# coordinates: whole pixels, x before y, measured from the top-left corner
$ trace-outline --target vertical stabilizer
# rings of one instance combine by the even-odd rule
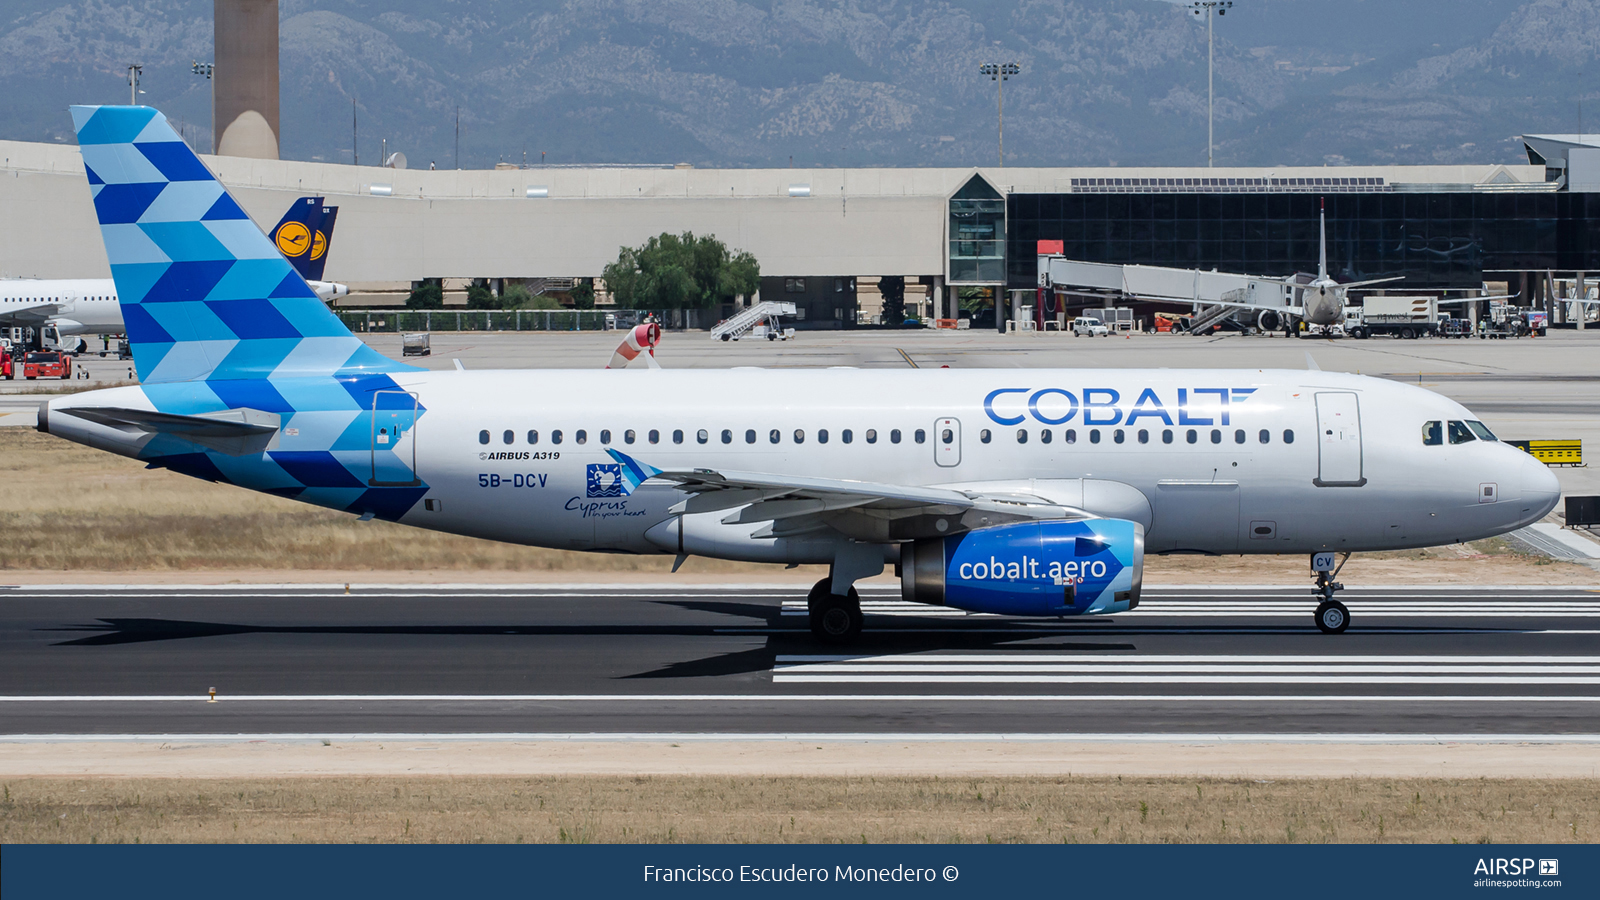
[[[295,201],[271,232],[271,239],[278,249],[306,281],[322,281],[333,234],[338,208],[326,206],[323,197],[303,197]]]
[[[1319,211],[1319,259],[1317,281],[1324,281],[1328,280],[1325,214],[1325,199],[1321,199]]]
[[[413,370],[368,348],[337,319],[155,108],[131,106],[73,106],[71,112],[136,366],[143,383],[358,374]]]

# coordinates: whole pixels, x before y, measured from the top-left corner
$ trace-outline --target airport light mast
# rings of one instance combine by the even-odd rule
[[[130,86],[130,106],[138,106],[137,95],[143,93],[139,88],[140,79],[143,66],[140,64],[131,64],[127,66],[129,71],[128,78],[128,82]]]
[[[191,70],[193,74],[204,76],[207,80],[213,91],[212,105],[213,154],[215,152],[217,137],[215,131],[215,85],[213,78],[215,68],[214,63],[201,63],[193,60]]]
[[[1197,0],[1191,4],[1191,9],[1195,15],[1205,14],[1207,25],[1208,51],[1208,142],[1207,161],[1208,167],[1212,167],[1214,160],[1214,49],[1213,12],[1217,15],[1225,15],[1226,10],[1233,6],[1232,0]]]
[[[1007,63],[998,64],[988,63],[980,65],[980,73],[989,76],[997,85],[998,146],[999,150],[999,166],[1004,167],[1003,142],[1003,84],[1009,77],[1020,73],[1020,67],[1017,63]]]

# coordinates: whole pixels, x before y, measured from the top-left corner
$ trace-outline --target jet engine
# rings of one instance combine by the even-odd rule
[[[1268,309],[1260,312],[1257,318],[1257,328],[1263,332],[1277,331],[1283,327],[1284,319],[1283,315],[1277,310]]]
[[[1144,527],[1138,523],[1119,519],[1089,519],[1083,520],[1034,522],[980,529],[956,536],[923,539],[902,546],[901,566],[902,598],[907,601],[954,607],[976,612],[1026,616],[1069,616],[1124,612],[1138,606],[1144,558]]]

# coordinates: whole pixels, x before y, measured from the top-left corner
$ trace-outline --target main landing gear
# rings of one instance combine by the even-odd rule
[[[1312,593],[1322,599],[1314,613],[1315,622],[1319,630],[1326,634],[1339,634],[1347,630],[1351,616],[1346,606],[1334,598],[1335,592],[1343,590],[1344,585],[1334,580],[1352,554],[1346,552],[1335,567],[1334,555],[1331,551],[1312,554],[1312,567],[1316,575],[1316,586]]]
[[[846,596],[832,594],[832,577],[820,580],[811,590],[808,596],[809,624],[812,634],[820,641],[831,644],[847,644],[859,637],[863,627],[864,619],[857,590],[852,586]]]

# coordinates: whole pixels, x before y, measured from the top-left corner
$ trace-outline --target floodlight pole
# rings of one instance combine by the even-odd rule
[[[1004,167],[1003,140],[1003,84],[1009,77],[1020,73],[1020,65],[1013,63],[1005,63],[999,64],[985,63],[980,66],[980,73],[989,76],[997,85],[997,106],[999,166]]]
[[[1198,0],[1190,5],[1195,15],[1205,14],[1207,23],[1208,53],[1208,150],[1207,155],[1208,167],[1212,167],[1214,162],[1214,35],[1212,14],[1221,15],[1233,5],[1232,0]]]
[[[214,69],[214,63],[201,63],[192,60],[192,73],[196,75],[203,75],[211,85],[212,95],[213,154],[215,151],[218,138],[215,131],[216,118],[215,105],[215,87],[213,79]]]
[[[140,93],[139,88],[139,84],[142,71],[142,65],[138,64],[131,64],[127,67],[129,71],[128,80],[130,87],[130,106],[138,106],[137,95]]]

